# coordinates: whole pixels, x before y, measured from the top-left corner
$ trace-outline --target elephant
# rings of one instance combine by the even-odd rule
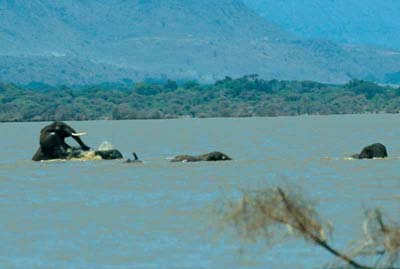
[[[227,161],[232,160],[229,156],[221,152],[212,152],[210,153],[197,156],[183,155],[176,156],[175,158],[170,161],[172,162],[191,162],[210,161]]]
[[[84,135],[86,133],[78,133],[70,126],[63,122],[57,121],[43,128],[40,133],[40,139],[39,137],[40,146],[32,159],[34,161],[42,161],[56,159],[63,159],[82,158],[83,155],[90,152],[102,159],[123,159],[122,154],[118,150],[94,151],[81,140],[80,136]],[[80,148],[72,147],[65,142],[67,137],[72,137],[80,146]]]
[[[110,160],[123,159],[123,156],[120,151],[119,151],[115,149],[111,149],[109,150],[98,150],[94,151],[95,155],[101,157],[101,159],[106,160]]]
[[[386,147],[382,144],[380,143],[374,143],[376,144],[369,145],[362,149],[361,153],[352,155],[353,158],[358,159],[367,159],[380,158],[384,158],[388,157],[387,151]]]
[[[85,151],[80,148],[74,148],[74,147],[68,150],[67,149],[68,155],[66,158],[61,158],[62,159],[77,159],[86,160],[97,159],[108,160],[123,159],[123,155],[117,150],[116,149],[104,150],[95,150]]]
[[[132,154],[134,158],[133,160],[128,158],[125,162],[124,160],[124,163],[142,163],[141,159],[140,161],[139,159],[135,152],[132,153]]]

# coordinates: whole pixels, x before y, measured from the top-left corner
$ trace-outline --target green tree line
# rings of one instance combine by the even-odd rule
[[[0,122],[19,121],[85,120],[95,120],[108,119],[112,120],[135,119],[164,119],[184,117],[238,117],[269,116],[287,116],[309,114],[344,114],[367,113],[398,113],[400,109],[400,88],[391,86],[383,86],[367,81],[355,80],[343,85],[335,85],[325,84],[309,81],[289,81],[267,80],[260,79],[257,75],[250,75],[235,79],[228,77],[213,84],[200,84],[195,81],[178,82],[170,80],[161,82],[157,81],[134,82],[127,80],[120,83],[104,83],[99,85],[77,86],[62,86],[54,87],[39,83],[33,83],[23,86],[10,83],[0,83]]]

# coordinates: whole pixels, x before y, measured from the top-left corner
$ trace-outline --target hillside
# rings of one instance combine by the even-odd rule
[[[89,84],[95,81],[120,81],[126,78],[149,77],[157,76],[150,73],[141,72],[135,69],[127,67],[120,67],[110,64],[96,62],[91,60],[74,57],[48,55],[38,56],[0,56],[0,77],[5,81],[15,82],[21,84],[28,84],[32,82],[45,82],[54,85],[61,85],[66,84],[70,85],[83,84]]]
[[[308,38],[327,39],[342,43],[378,46],[390,48],[400,49],[400,20],[398,19],[400,12],[400,2],[396,0],[365,0],[361,1],[353,0],[307,0],[306,2],[295,0],[286,0],[282,1],[270,0],[244,0],[245,3],[267,19],[275,23],[283,28],[300,36]]]
[[[194,79],[209,82],[222,78],[227,75],[235,77],[256,73],[267,79],[314,80],[324,82],[345,82],[354,78],[384,81],[388,75],[400,71],[400,56],[396,51],[349,46],[342,46],[331,42],[300,39],[291,35],[253,12],[239,0],[146,0],[90,0],[86,1],[70,0],[33,0],[28,3],[23,0],[0,0],[0,56],[8,58],[1,63],[0,81],[27,83],[31,80],[55,84],[76,84],[97,83],[105,81],[118,81],[124,78],[139,80],[149,77],[167,77],[175,79]]]

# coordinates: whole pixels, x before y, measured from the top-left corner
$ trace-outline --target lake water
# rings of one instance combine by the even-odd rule
[[[83,141],[95,149],[104,141],[109,141],[127,157],[134,150],[145,163],[138,165],[124,164],[120,161],[100,161],[35,163],[30,160],[37,149],[39,130],[49,123],[0,123],[0,140],[3,149],[0,154],[0,268],[114,269],[137,268],[297,268],[322,268],[325,263],[332,261],[331,255],[309,243],[289,241],[268,249],[263,242],[251,243],[240,240],[232,230],[222,228],[213,210],[221,201],[238,196],[241,190],[254,190],[277,185],[300,186],[307,197],[318,201],[318,209],[323,217],[331,221],[335,228],[331,242],[340,249],[361,236],[362,220],[366,209],[379,207],[394,220],[400,221],[400,115],[356,115],[352,116],[315,116],[235,119],[189,119],[150,121],[99,121],[70,123],[76,130],[88,132]],[[167,159],[179,154],[201,154],[216,150],[223,151],[235,160],[231,162],[207,163],[169,163]],[[386,145],[391,158],[384,160],[348,161],[345,157],[374,142],[380,142]]]

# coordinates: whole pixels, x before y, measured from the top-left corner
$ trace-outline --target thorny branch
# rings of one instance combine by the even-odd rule
[[[400,247],[400,227],[387,225],[383,220],[381,211],[375,209],[368,217],[364,224],[364,232],[367,238],[367,243],[364,242],[361,248],[352,255],[347,255],[331,246],[325,237],[324,225],[320,220],[313,206],[309,201],[305,201],[301,196],[290,193],[290,195],[281,188],[277,188],[249,193],[245,193],[240,203],[235,205],[231,203],[227,216],[228,222],[232,222],[242,236],[250,238],[255,238],[259,237],[268,239],[273,236],[272,230],[277,228],[275,226],[283,225],[287,227],[291,235],[301,235],[304,239],[312,241],[346,263],[354,268],[363,269],[400,269],[393,266],[397,261],[399,257]],[[357,255],[364,255],[367,248],[374,249],[371,253],[377,256],[377,260],[375,265],[369,266],[361,264],[354,259]],[[382,261],[384,256],[388,257],[383,264]]]

